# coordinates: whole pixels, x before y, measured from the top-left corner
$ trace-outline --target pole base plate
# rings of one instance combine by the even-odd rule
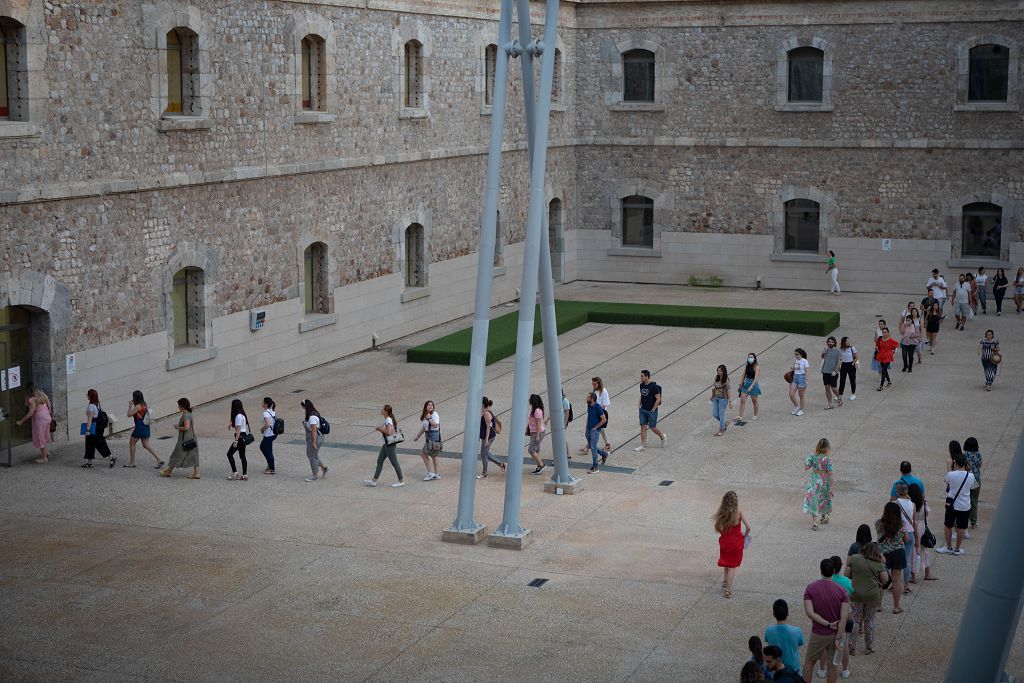
[[[532,532],[528,529],[524,529],[521,534],[511,535],[504,535],[498,532],[494,532],[488,536],[487,541],[488,546],[496,548],[518,550],[524,550],[532,541]]]
[[[583,487],[583,480],[579,479],[575,479],[567,483],[562,483],[551,481],[544,482],[544,492],[559,495],[573,495],[580,492]]]
[[[442,541],[452,543],[468,545],[476,545],[482,542],[487,535],[487,525],[479,525],[477,529],[469,531],[464,531],[452,529],[447,529],[442,532]]]

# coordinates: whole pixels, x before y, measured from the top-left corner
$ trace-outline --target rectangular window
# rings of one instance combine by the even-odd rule
[[[7,80],[7,43],[5,33],[0,26],[0,118],[5,118],[9,117],[9,106]]]
[[[623,54],[623,100],[627,102],[633,101],[646,102],[653,102],[655,98],[655,54],[645,50],[632,50]]]
[[[172,30],[167,35],[167,102],[166,113],[182,113],[182,46],[176,30]]]
[[[962,231],[962,255],[978,257],[999,258],[1001,254],[1002,210],[999,206],[989,203],[979,202],[963,206]]]
[[[408,41],[405,46],[405,82],[404,103],[407,108],[421,108],[422,79],[421,72],[421,48],[419,43],[415,41]]]
[[[485,86],[484,101],[485,105],[492,105],[494,93],[497,55],[497,45],[488,45],[485,50]]]
[[[175,348],[188,345],[188,282],[187,271],[183,269],[176,273],[173,280],[172,299],[173,338]]]
[[[800,199],[794,199],[785,203],[785,224],[784,251],[818,253],[819,247],[820,208],[818,203],[812,200]]]
[[[1009,51],[1005,46],[992,44],[975,46],[969,52],[969,83],[968,102],[981,101],[1006,102],[1008,94],[1009,56]]]
[[[630,197],[622,201],[622,247],[638,247],[653,248],[653,201],[644,197]]]
[[[312,73],[311,69],[313,56],[312,53],[312,41],[307,37],[301,41],[301,91],[302,109],[307,110],[312,109],[312,101],[311,94],[313,90],[311,77]]]
[[[819,103],[823,101],[823,66],[824,54],[822,50],[811,47],[802,47],[791,50],[788,54],[788,102],[810,102]]]
[[[311,313],[315,312],[314,292],[314,280],[313,249],[310,247],[304,251],[304,309],[306,313]]]

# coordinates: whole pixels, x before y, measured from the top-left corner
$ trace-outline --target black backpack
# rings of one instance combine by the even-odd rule
[[[323,417],[318,415],[320,425],[318,430],[321,435],[326,435],[330,433],[331,428],[329,422]]]
[[[275,415],[273,419],[272,430],[273,435],[280,435],[284,433],[285,427],[284,419]]]
[[[97,406],[98,410],[98,415],[94,421],[95,425],[95,431],[96,435],[102,435],[103,433],[108,427],[110,423],[109,418],[105,411],[101,407]]]
[[[569,403],[568,414],[568,423],[572,422],[574,418],[574,413],[573,408],[571,402]]]

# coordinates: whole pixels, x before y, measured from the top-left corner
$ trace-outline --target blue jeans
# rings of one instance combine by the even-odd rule
[[[907,584],[909,581],[912,568],[912,563],[915,540],[915,534],[912,532],[908,532],[908,540],[904,545],[904,549],[906,561],[906,565],[903,570],[904,583]]]
[[[712,400],[712,416],[719,420],[719,430],[723,432],[726,428],[726,411],[728,404],[728,399],[720,398],[716,398]]]
[[[267,464],[269,470],[275,470],[275,462],[273,450],[273,444],[277,436],[276,434],[271,436],[264,436],[260,443],[259,447],[266,460]]]
[[[592,466],[596,469],[599,465],[599,457],[604,458],[608,457],[608,452],[598,447],[598,443],[600,435],[600,430],[596,429],[588,429],[586,432],[587,443],[592,453]]]

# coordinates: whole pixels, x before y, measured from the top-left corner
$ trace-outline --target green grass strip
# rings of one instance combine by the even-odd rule
[[[783,332],[822,337],[840,326],[839,312],[739,308],[556,300],[557,334],[563,334],[588,322],[612,324],[654,325],[669,327],[690,327]],[[407,350],[407,362],[469,365],[472,328],[467,328]],[[488,338],[486,364],[514,355],[518,323],[518,310],[491,320]],[[538,308],[535,315],[534,344],[539,344],[543,339]]]

